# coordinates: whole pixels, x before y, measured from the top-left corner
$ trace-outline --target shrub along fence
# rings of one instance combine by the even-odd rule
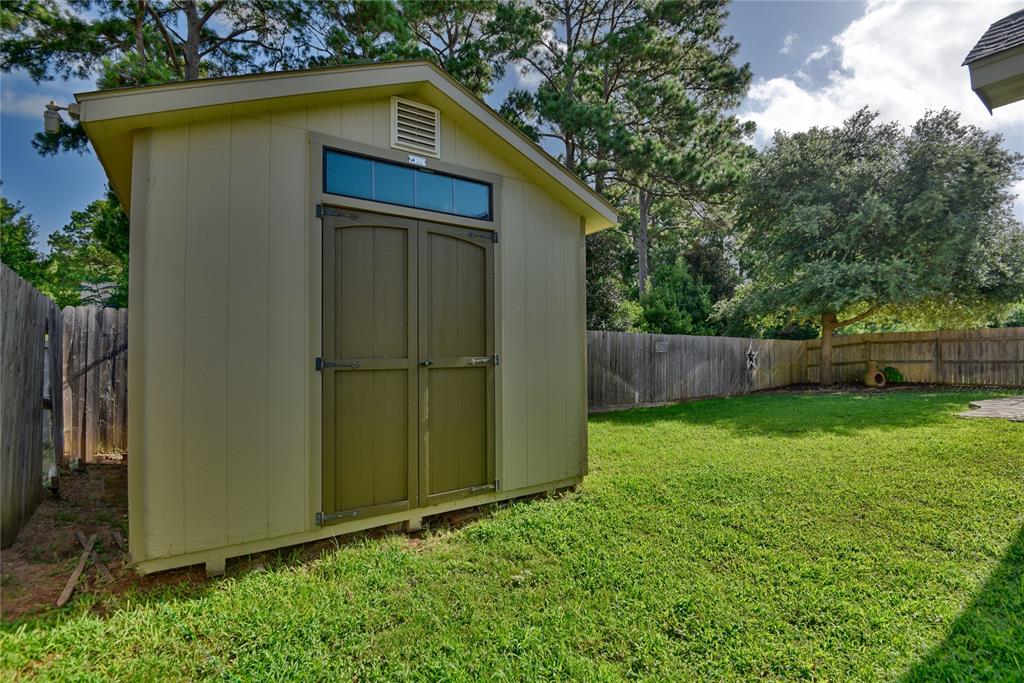
[[[838,383],[862,383],[869,362],[874,362],[881,368],[892,366],[901,372],[907,382],[1018,387],[1024,386],[1024,327],[988,329],[864,334],[833,337],[833,380]],[[807,381],[817,383],[819,379],[820,340],[809,340],[807,344]]]
[[[64,437],[66,457],[87,462],[98,461],[101,454],[124,454],[127,450],[127,382],[128,310],[80,305],[63,310],[64,366],[63,406],[64,410]]]
[[[734,395],[770,388],[805,382],[805,342],[799,341],[677,335],[638,334],[621,332],[588,331],[588,405],[591,412],[641,406],[652,406],[711,396]]]
[[[61,386],[62,327],[60,308],[6,266],[0,264],[0,384],[2,391],[0,426],[0,547],[8,547],[31,516],[42,496],[44,475],[49,468],[47,460],[60,461],[63,431],[60,400],[54,401],[52,388]],[[53,453],[44,460],[44,451]]]

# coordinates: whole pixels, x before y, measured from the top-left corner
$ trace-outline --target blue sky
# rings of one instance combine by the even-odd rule
[[[749,0],[732,4],[728,29],[741,43],[740,59],[751,64],[755,80],[740,115],[758,124],[756,143],[761,146],[777,128],[790,131],[837,123],[861,106],[868,105],[888,119],[911,123],[927,110],[947,106],[962,113],[966,121],[1004,134],[1007,147],[1024,153],[1024,102],[1002,108],[990,115],[969,88],[967,70],[959,65],[971,46],[992,22],[1020,8],[1020,2],[908,2],[904,0],[830,1]],[[66,223],[72,210],[81,208],[101,195],[106,177],[93,154],[41,157],[29,146],[33,133],[42,128],[42,106],[52,98],[62,105],[72,100],[72,92],[93,89],[90,82],[32,84],[23,74],[0,75],[0,191],[11,200],[21,201],[40,226],[41,239]],[[520,80],[517,73],[509,73],[495,93],[499,95]],[[1024,219],[1024,198],[1017,205],[1017,215]],[[1024,183],[1020,183],[1017,194],[1024,197]]]

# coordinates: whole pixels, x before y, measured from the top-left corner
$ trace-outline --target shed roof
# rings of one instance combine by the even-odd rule
[[[131,159],[134,130],[337,101],[396,95],[416,94],[502,152],[506,159],[533,181],[538,182],[585,218],[587,234],[609,227],[617,220],[617,212],[611,204],[515,127],[440,68],[427,61],[410,61],[368,65],[355,65],[196,80],[141,87],[77,93],[80,120],[124,207],[129,208],[132,180]]]
[[[987,30],[964,59],[962,65],[967,65],[1024,44],[1024,8],[991,24]]]

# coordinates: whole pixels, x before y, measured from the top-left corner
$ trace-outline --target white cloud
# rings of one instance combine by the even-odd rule
[[[53,98],[37,94],[19,93],[4,87],[2,91],[2,99],[0,99],[0,108],[4,113],[18,116],[37,117],[41,120],[44,106]]]
[[[38,85],[34,84],[28,76],[20,71],[3,75],[0,79],[0,109],[5,114],[24,117],[37,117],[42,125],[42,113],[45,105],[52,100],[63,106],[74,101],[74,93],[94,89],[91,82],[79,80],[46,82]]]
[[[782,46],[780,49],[780,54],[790,54],[799,36],[796,32],[790,32],[784,37]]]
[[[828,55],[831,51],[831,47],[827,45],[823,45],[811,52],[805,60],[804,64],[810,64],[810,63],[821,59]]]
[[[751,87],[743,117],[758,124],[757,142],[762,145],[777,130],[793,131],[806,129],[813,125],[835,125],[865,105],[880,112],[883,118],[910,124],[927,110],[948,107],[962,113],[965,121],[1024,140],[1024,104],[1009,105],[989,114],[970,88],[967,69],[960,66],[965,55],[992,22],[1020,8],[1018,3],[914,3],[901,0],[869,0],[864,14],[832,39],[841,69],[830,73],[825,84],[815,89],[797,75],[758,81]]]

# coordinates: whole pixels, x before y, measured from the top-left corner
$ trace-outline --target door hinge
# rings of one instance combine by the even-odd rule
[[[354,518],[358,516],[358,511],[352,511],[348,512],[343,512],[329,513],[317,512],[315,515],[315,525],[321,528],[325,523],[340,519],[349,518]]]
[[[499,235],[498,231],[490,231],[486,232],[470,232],[469,236],[473,238],[486,239],[490,240],[496,244],[499,242]]]
[[[500,479],[495,479],[494,483],[494,487],[495,491],[500,491],[501,489],[501,483]]]
[[[496,366],[500,365],[500,356],[496,353],[493,357],[494,361],[494,365]]]
[[[328,216],[339,217],[343,217],[351,219],[357,219],[358,215],[338,208],[330,205],[322,204],[316,204],[316,218],[322,218]]]

